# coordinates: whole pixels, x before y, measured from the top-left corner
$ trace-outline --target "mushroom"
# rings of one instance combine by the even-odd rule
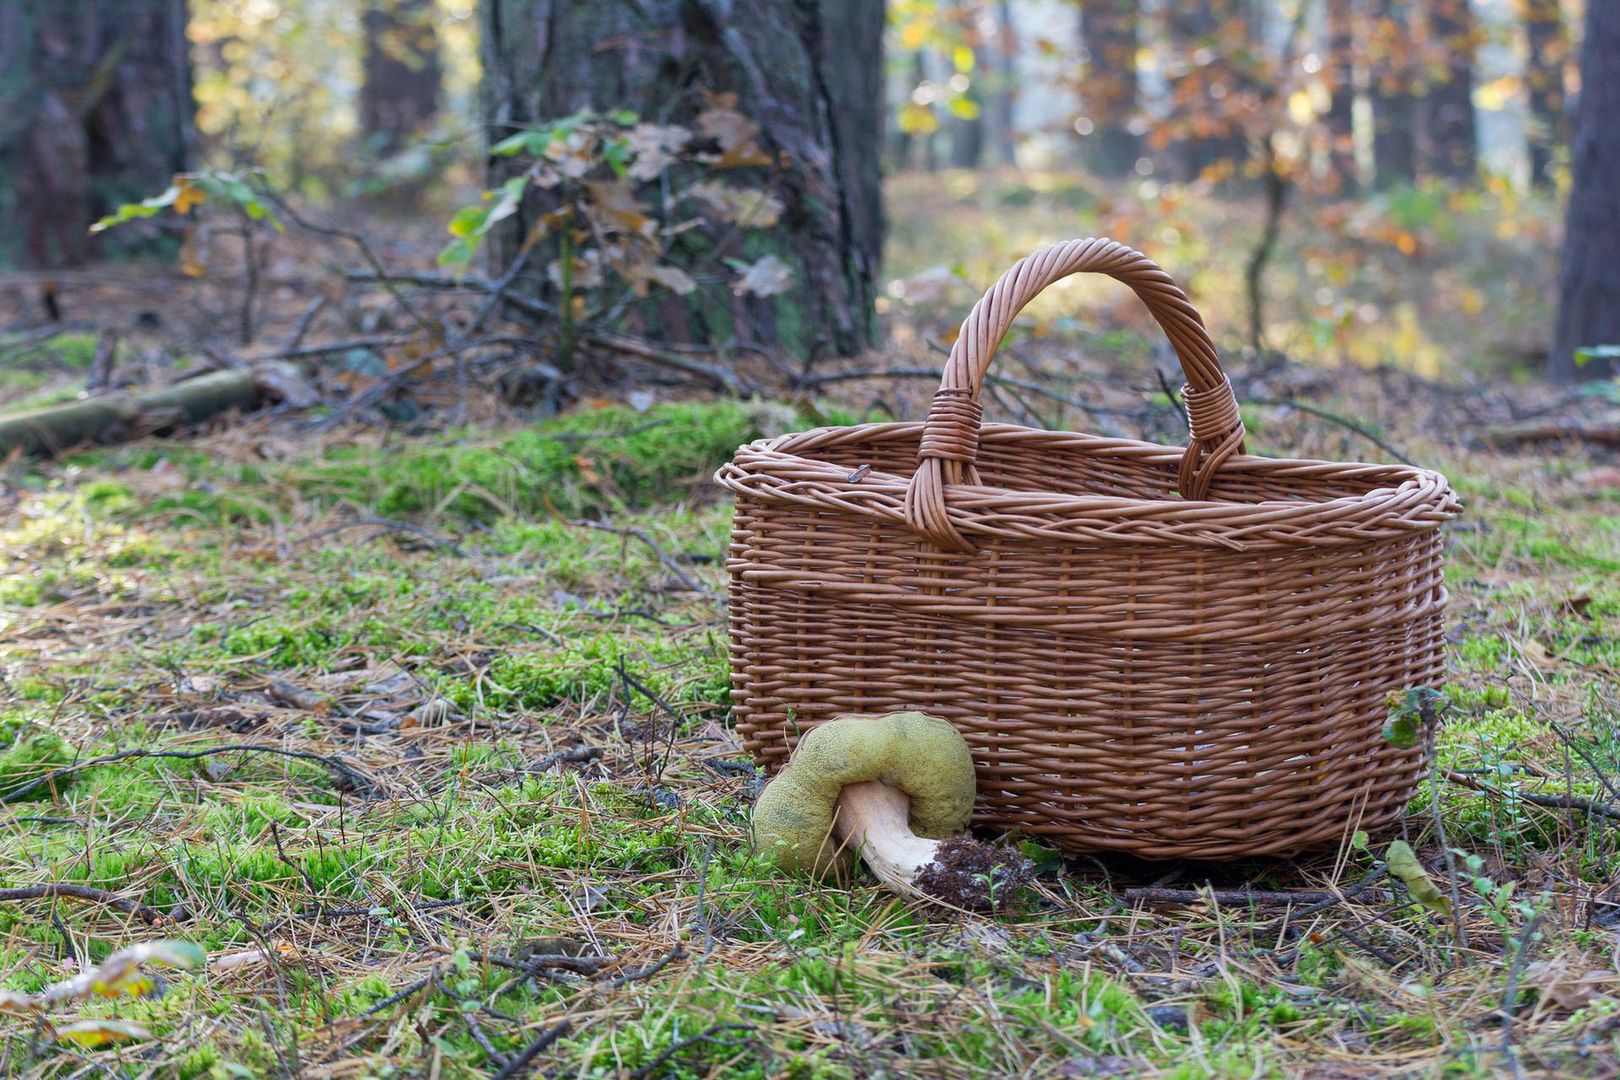
[[[820,725],[802,737],[785,767],[760,793],[752,814],[753,843],[784,869],[822,876],[836,869],[849,870],[856,852],[883,884],[898,893],[929,898],[961,909],[996,909],[1032,872],[1028,860],[959,835],[968,825],[975,798],[973,762],[966,742],[950,722],[917,711],[874,715],[844,715]]]

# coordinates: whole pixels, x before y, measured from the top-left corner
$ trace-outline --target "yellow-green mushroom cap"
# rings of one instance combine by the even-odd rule
[[[784,870],[825,874],[836,866],[847,866],[854,853],[835,854],[839,846],[831,834],[839,792],[850,784],[879,781],[898,789],[910,797],[909,824],[916,836],[940,840],[965,830],[976,798],[973,763],[967,743],[948,721],[916,711],[876,715],[845,715],[822,724],[802,737],[784,769],[763,788],[751,814],[754,845]]]

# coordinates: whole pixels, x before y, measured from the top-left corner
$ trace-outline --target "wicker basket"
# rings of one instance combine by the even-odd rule
[[[1422,773],[1421,750],[1396,748],[1381,738],[1389,694],[1442,677],[1442,526],[1460,507],[1442,475],[1410,467],[1247,457],[1238,407],[1201,318],[1168,276],[1144,255],[1116,242],[1089,238],[1042,249],[1014,265],[967,315],[926,421],[820,429],[746,444],[716,478],[738,496],[729,558],[734,714],[745,747],[770,771],[784,763],[798,734],[841,713],[920,709],[951,719],[973,747],[980,792],[974,823],[1041,835],[1067,852],[1114,850],[1152,859],[1284,855],[1335,845],[1353,828],[1376,829],[1397,819]],[[1173,343],[1185,372],[1189,448],[982,422],[978,391],[997,346],[1020,309],[1046,285],[1080,271],[1106,273],[1133,287]]]

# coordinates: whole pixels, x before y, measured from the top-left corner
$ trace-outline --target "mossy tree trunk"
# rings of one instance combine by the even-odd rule
[[[8,0],[0,5],[0,263],[50,267],[79,264],[96,252],[85,231],[95,219],[123,203],[155,194],[195,160],[194,104],[186,34],[186,0]],[[127,252],[138,232],[115,234],[107,243]]]
[[[1572,154],[1572,184],[1566,221],[1557,328],[1549,365],[1550,376],[1561,381],[1610,378],[1620,367],[1612,357],[1594,357],[1582,366],[1576,359],[1576,350],[1620,346],[1620,212],[1620,131],[1615,122],[1620,113],[1620,4],[1598,0],[1588,3],[1581,57],[1582,90],[1577,101]]]
[[[704,92],[737,94],[736,109],[760,126],[759,144],[775,161],[770,182],[787,207],[777,226],[743,235],[719,228],[692,243],[708,243],[720,256],[751,260],[773,253],[794,271],[794,288],[773,297],[735,297],[725,288],[700,288],[674,306],[634,313],[669,343],[723,345],[736,342],[802,358],[859,353],[873,341],[875,288],[882,233],[879,166],[882,132],[882,3],[866,0],[608,0],[487,0],[483,3],[484,115],[493,136],[588,108],[604,113],[627,108],[660,123],[689,125],[704,107]],[[540,210],[528,205],[503,224],[490,247],[498,264],[509,258]],[[506,175],[497,162],[494,180]]]

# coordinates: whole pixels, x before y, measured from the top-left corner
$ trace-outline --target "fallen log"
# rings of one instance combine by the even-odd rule
[[[1584,442],[1608,446],[1620,446],[1620,412],[1610,412],[1595,418],[1548,418],[1505,424],[1490,428],[1481,434],[1487,444],[1498,447],[1559,441]]]
[[[114,443],[146,435],[169,433],[184,425],[198,423],[233,408],[245,411],[257,408],[268,399],[281,400],[286,386],[305,383],[302,374],[291,364],[274,364],[214,372],[163,387],[136,392],[112,392],[0,418],[0,462],[19,456],[53,456],[87,442]]]

